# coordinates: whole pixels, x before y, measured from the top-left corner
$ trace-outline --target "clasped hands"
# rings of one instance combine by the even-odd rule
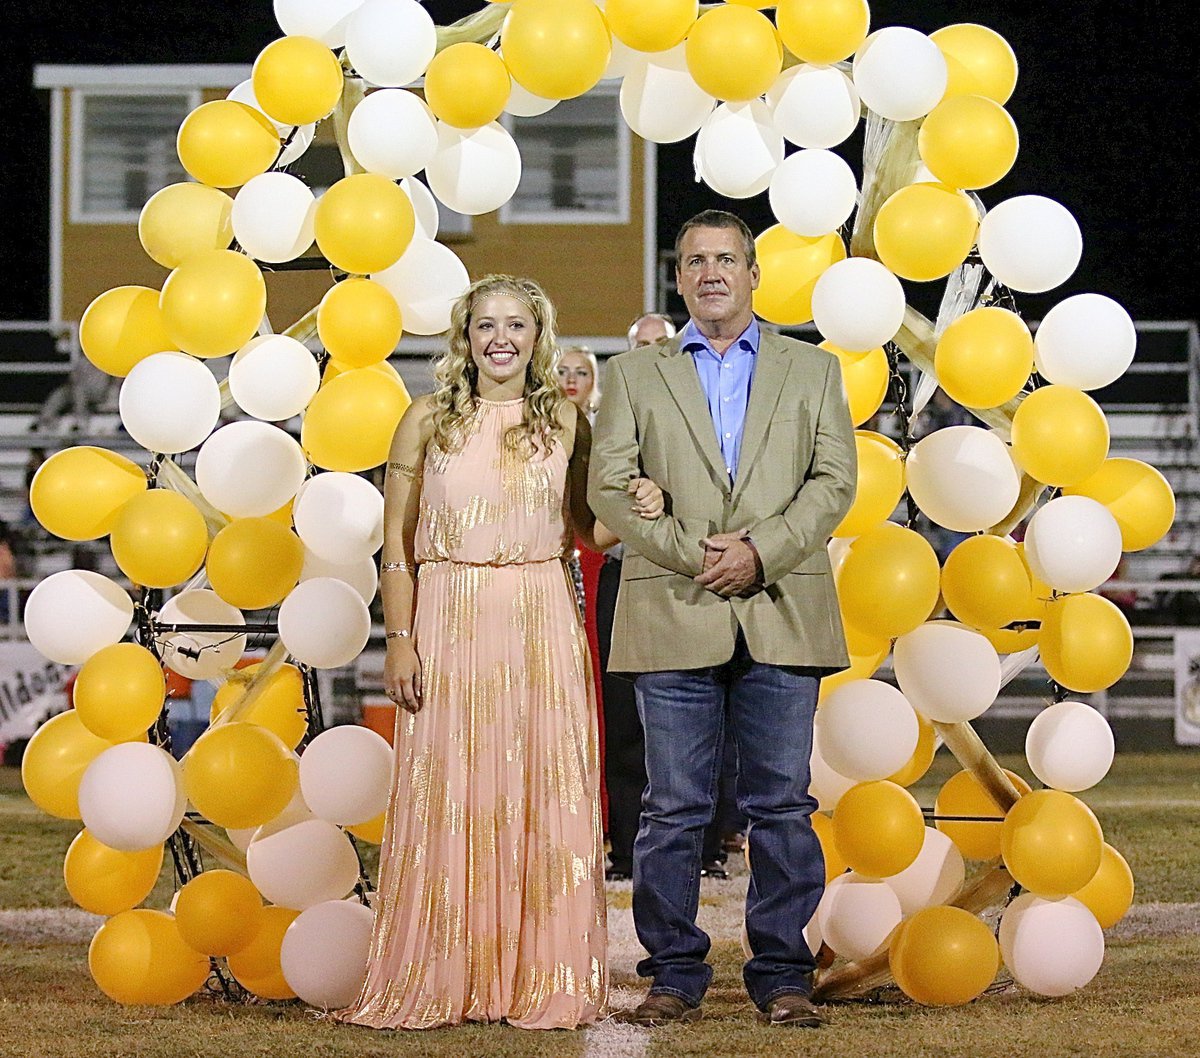
[[[701,541],[704,548],[702,572],[694,578],[694,582],[723,597],[749,597],[761,589],[758,557],[754,548],[747,540],[750,532],[743,530],[712,535]]]

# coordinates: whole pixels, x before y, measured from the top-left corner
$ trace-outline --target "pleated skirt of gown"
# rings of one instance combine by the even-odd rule
[[[596,714],[587,644],[561,560],[491,566],[443,561],[421,565],[414,638],[423,667],[423,707],[416,716],[398,711],[393,793],[388,809],[367,978],[356,1004],[336,1015],[341,1021],[378,1028],[430,1028],[470,1021],[500,1021],[527,1028],[572,1028],[595,1021],[605,1006],[607,991],[606,936]]]

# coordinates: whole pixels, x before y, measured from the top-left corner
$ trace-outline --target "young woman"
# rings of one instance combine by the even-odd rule
[[[608,986],[595,709],[586,640],[563,563],[574,534],[598,550],[616,541],[588,510],[585,497],[590,438],[588,422],[561,393],[555,375],[554,308],[531,280],[491,275],[475,283],[454,308],[448,350],[438,364],[435,394],[415,401],[399,425],[388,463],[382,586],[387,633],[386,686],[398,709],[394,789],[387,815],[367,980],[355,1005],[337,1015],[343,1021],[378,1028],[429,1028],[469,1021],[504,1021],[524,1028],[572,1028],[595,1021],[604,1008]],[[649,482],[633,483],[630,503],[647,518],[662,512],[662,493]]]

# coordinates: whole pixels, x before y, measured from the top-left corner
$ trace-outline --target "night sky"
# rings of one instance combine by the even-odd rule
[[[1022,73],[1009,107],[1021,134],[1021,151],[1012,173],[981,195],[989,207],[1014,194],[1041,193],[1063,202],[1078,218],[1084,234],[1083,264],[1068,284],[1046,295],[1021,297],[1021,311],[1034,319],[1065,295],[1090,289],[1118,298],[1137,319],[1183,319],[1197,316],[1193,261],[1197,239],[1195,50],[1185,45],[1185,28],[1196,19],[1194,5],[1175,0],[1144,4],[1060,0],[1052,5],[992,0],[876,0],[871,4],[873,29],[905,24],[926,32],[957,22],[980,22],[1004,35],[1016,52]],[[235,4],[153,0],[65,0],[53,5],[20,1],[6,8],[7,66],[4,121],[0,122],[0,175],[5,236],[0,314],[5,319],[45,319],[47,304],[49,93],[32,89],[32,67],[38,63],[250,63],[261,48],[280,34],[269,0]],[[701,207],[730,204],[691,180],[692,141],[660,149],[660,241],[669,243],[676,225]],[[480,8],[483,0],[433,0],[425,5],[440,25]],[[757,231],[771,222],[765,195],[733,206]],[[857,171],[862,166],[859,138],[839,149]]]

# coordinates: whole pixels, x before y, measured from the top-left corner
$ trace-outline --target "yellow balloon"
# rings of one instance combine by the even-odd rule
[[[172,915],[156,910],[136,909],[122,912],[104,923],[92,939],[88,953],[88,967],[97,985],[110,999],[125,1005],[171,1005],[181,1002],[202,986],[210,971],[209,959],[183,943]]]
[[[84,725],[77,712],[72,709],[48,719],[31,738],[22,757],[21,774],[23,785],[31,800],[42,810],[56,818],[81,819],[78,803],[78,788],[84,773],[93,760],[115,743],[94,734]]]
[[[850,665],[845,669],[829,674],[821,679],[819,687],[818,704],[824,701],[828,694],[837,688],[851,681],[871,678],[877,671],[892,649],[890,640],[881,639],[881,646],[873,650],[858,652],[850,645],[849,650]]]
[[[675,47],[684,40],[699,14],[699,0],[608,0],[604,9],[604,15],[613,36],[630,48],[644,52],[659,52]]]
[[[245,711],[240,710],[235,714],[238,721],[254,724],[272,731],[293,751],[306,733],[308,726],[307,711],[303,695],[303,681],[299,670],[291,665],[283,665],[265,680],[265,685],[256,690],[254,699]],[[249,685],[261,669],[260,663],[235,670],[224,685],[216,693],[211,708],[210,720],[215,722],[220,715],[240,701],[247,692]]]
[[[891,522],[885,522],[860,536],[852,544],[838,579],[838,593],[844,619],[848,624],[883,637],[894,638],[914,630],[929,617],[938,601],[940,570],[936,555],[927,541],[916,532]]]
[[[785,46],[799,59],[817,65],[829,65],[851,56],[867,37],[870,21],[868,0],[781,0],[777,5],[776,19],[779,33]]]
[[[961,95],[979,95],[987,97],[1002,105],[1010,98],[1015,87],[1018,73],[1016,56],[1007,41],[994,31],[981,25],[967,23],[948,26],[931,33],[931,38],[945,57],[948,69],[948,82],[944,99]]]
[[[30,506],[39,523],[51,534],[66,540],[93,540],[111,532],[124,505],[147,490],[146,472],[126,458],[103,448],[82,446],[65,449],[51,456],[37,471],[30,485]]]
[[[338,59],[328,47],[319,40],[297,35],[280,38],[267,45],[259,54],[253,66],[252,81],[255,98],[266,114],[280,124],[298,126],[321,120],[330,114],[340,98],[343,85],[343,72]]]
[[[954,188],[981,189],[992,185],[1005,176],[1013,166],[1018,153],[1019,139],[1015,121],[1001,105],[983,95],[957,95],[943,100],[924,119],[918,135],[918,149],[923,162],[940,182]]]
[[[810,818],[812,826],[821,846],[825,867],[825,881],[827,885],[835,878],[844,873],[849,867],[838,851],[834,837],[833,817],[820,812],[813,812]]]
[[[178,156],[186,171],[200,183],[220,188],[241,186],[254,177],[267,171],[279,155],[281,143],[276,127],[265,114],[243,103],[230,100],[217,100],[201,104],[183,120],[177,138]]]
[[[919,183],[903,187],[893,193],[880,208],[874,223],[874,241],[879,260],[899,277],[916,281],[927,281],[946,277],[963,263],[975,242],[979,225],[979,215],[973,202],[963,193],[943,184]]]
[[[566,99],[582,95],[597,84],[606,70],[611,54],[611,36],[603,15],[592,0],[517,0],[503,23],[500,40],[504,61],[512,77],[529,92],[546,99]]]
[[[393,295],[381,284],[365,278],[351,277],[337,284],[326,293],[318,307],[317,322],[320,340],[331,357],[351,368],[369,367],[387,358],[394,350],[402,335],[402,318],[400,309]]]
[[[202,359],[230,355],[255,336],[266,309],[266,285],[259,267],[244,254],[228,250],[212,250],[191,256],[170,274],[160,295],[160,305],[167,330],[178,348]]]
[[[704,92],[719,99],[729,101],[749,101],[766,92],[781,73],[783,52],[779,35],[767,17],[756,10],[739,6],[722,5],[704,12],[696,21],[686,39],[686,61],[693,78]]]
[[[372,845],[380,845],[382,841],[386,819],[386,810],[367,822],[345,827],[347,831],[355,837]]]
[[[143,206],[138,223],[139,239],[146,253],[157,263],[172,270],[193,254],[208,250],[228,248],[234,237],[231,220],[232,198],[219,189],[196,183],[185,182],[169,185],[156,192]]]
[[[933,723],[917,712],[919,728],[918,741],[910,760],[893,775],[888,776],[888,780],[902,787],[909,787],[921,779],[931,767],[937,748],[937,734]]]
[[[1001,849],[1001,822],[1006,813],[968,770],[955,773],[941,788],[935,802],[935,816],[959,816],[994,817],[994,821],[981,821],[969,822],[941,819],[936,820],[935,826],[952,840],[964,857],[977,860],[990,860],[999,856]],[[1029,784],[1014,772],[1004,769],[1006,775],[1023,797],[1030,792]]]
[[[167,330],[159,305],[159,292],[143,286],[122,286],[105,292],[92,301],[81,319],[79,336],[82,350],[89,361],[100,370],[117,377],[125,377],[137,363],[154,353],[175,350],[175,345]]]
[[[175,907],[175,917],[178,930],[184,942],[197,951],[210,956],[227,956],[243,949],[252,942],[265,922],[263,899],[253,884],[247,877],[228,870],[206,870],[185,884],[179,892]]]
[[[139,739],[159,717],[165,701],[166,685],[161,664],[151,651],[135,643],[117,643],[99,650],[85,662],[78,673],[74,693],[75,708],[81,722],[96,736],[113,743]]]
[[[901,786],[886,780],[856,784],[838,802],[833,815],[833,834],[838,851],[852,870],[870,878],[887,878],[902,871],[914,862],[924,842],[924,822],[920,807],[911,794]]]
[[[1120,852],[1107,843],[1103,844],[1100,866],[1091,881],[1071,895],[1090,909],[1103,929],[1109,929],[1124,917],[1132,903],[1135,891],[1134,877],[1127,862]]]
[[[905,469],[902,449],[893,441],[884,435],[870,431],[856,430],[855,435],[858,473],[856,494],[852,506],[833,533],[833,537],[857,537],[889,518],[902,497],[905,487]]]
[[[1093,878],[1100,866],[1103,843],[1103,834],[1099,823],[1089,807],[1073,795],[1061,791],[1044,789],[1026,795],[1009,811],[1001,828],[1001,850],[1005,865],[1017,883],[1039,896],[1052,899],[1069,895],[1079,890]]]
[[[978,535],[966,539],[956,546],[947,558],[942,571],[942,594],[947,606],[958,620],[974,628],[998,628],[1016,621],[1031,619],[1032,587],[1028,571],[1015,543],[993,535]]]
[[[1033,369],[1034,351],[1033,340],[1028,328],[1018,315],[1005,309],[990,306],[973,309],[951,323],[938,341],[935,354],[935,369],[939,383],[951,399],[969,408],[992,408],[1003,404],[1021,392]]]
[[[1040,624],[1044,619],[1054,591],[1034,574],[1026,558],[1023,543],[1017,543],[1016,548],[1030,584],[1029,596],[1015,622],[1039,626],[1022,629],[992,628],[979,628],[1000,654],[1013,653],[1037,645],[1040,638]]]
[[[1109,451],[1109,431],[1106,417],[1097,403],[1083,391],[1060,385],[1048,385],[1028,394],[1017,407],[1012,423],[1011,438],[1013,456],[1025,471],[1036,480],[1051,485],[1068,486],[1080,483],[1100,469]]]
[[[1098,595],[1084,593],[1068,595],[1054,599],[1047,605],[1039,639],[1041,660],[1051,678],[1064,687],[1083,693],[1093,693],[1110,687],[1126,673],[1132,660],[1133,638],[1127,618],[1114,603]]]
[[[818,279],[833,264],[846,258],[846,248],[840,237],[834,233],[817,237],[801,236],[778,224],[765,230],[755,240],[757,259],[761,274],[759,285],[753,294],[753,308],[756,313],[770,322],[785,325],[799,324],[812,320],[812,293]]]
[[[280,1000],[294,998],[295,993],[284,978],[280,962],[281,945],[286,930],[299,915],[299,911],[276,906],[268,906],[263,909],[262,925],[248,945],[229,957],[228,966],[235,979],[250,992],[262,998]]]
[[[1176,506],[1173,490],[1169,482],[1156,468],[1138,460],[1114,457],[1106,459],[1094,473],[1078,483],[1063,488],[1063,494],[1085,496],[1100,502],[1113,514],[1121,531],[1123,552],[1139,551],[1151,546],[1163,538],[1174,521]]]
[[[394,386],[404,387],[403,380],[398,371],[387,361],[381,361],[360,370],[371,371]],[[331,358],[326,365],[322,377],[322,387],[327,385],[340,375],[355,369],[348,363]]]
[[[302,425],[301,442],[308,460],[322,469],[351,472],[359,472],[379,465],[386,460],[391,441],[401,417],[411,401],[402,383],[393,382],[374,368],[342,371],[331,381],[325,383],[310,403]]]
[[[426,70],[424,88],[425,100],[437,118],[451,126],[466,129],[478,128],[497,120],[503,111],[511,92],[511,78],[503,59],[493,50],[479,43],[461,42],[447,47],[436,55]]]
[[[889,965],[896,983],[904,993],[917,1002],[929,1006],[952,1006],[967,1003],[981,995],[994,980],[1000,966],[999,946],[993,932],[975,915],[958,907],[936,906],[917,911],[897,929],[889,943]]]
[[[827,341],[823,341],[819,346],[837,356],[841,366],[844,386],[847,395],[852,423],[859,427],[878,411],[886,395],[890,376],[890,369],[886,354],[881,346],[866,352],[848,352]]]
[[[360,173],[339,179],[319,200],[315,214],[315,239],[322,254],[335,266],[351,273],[364,273],[380,271],[395,263],[410,243],[415,230],[415,214],[407,194],[396,184],[380,174]]]
[[[260,826],[273,818],[287,806],[297,788],[298,766],[290,751],[276,735],[262,727],[242,722],[232,722],[209,730],[199,738],[184,758],[183,765],[186,794],[200,813],[219,826],[238,829]]]
[[[153,489],[136,496],[120,509],[111,533],[110,544],[116,564],[133,583],[147,587],[162,588],[175,586],[190,578],[202,565],[209,542],[207,525],[201,512],[180,494],[164,489]]]
[[[210,545],[206,565],[206,572],[213,590],[230,605],[246,610],[264,609],[278,604],[297,585],[303,565],[304,548],[296,534],[275,520],[263,516],[234,519],[217,534]]]
[[[64,881],[72,900],[83,909],[94,914],[112,916],[128,910],[141,903],[152,891],[160,874],[164,850],[162,845],[135,852],[114,850],[100,842],[85,827],[72,842],[64,859]]]

